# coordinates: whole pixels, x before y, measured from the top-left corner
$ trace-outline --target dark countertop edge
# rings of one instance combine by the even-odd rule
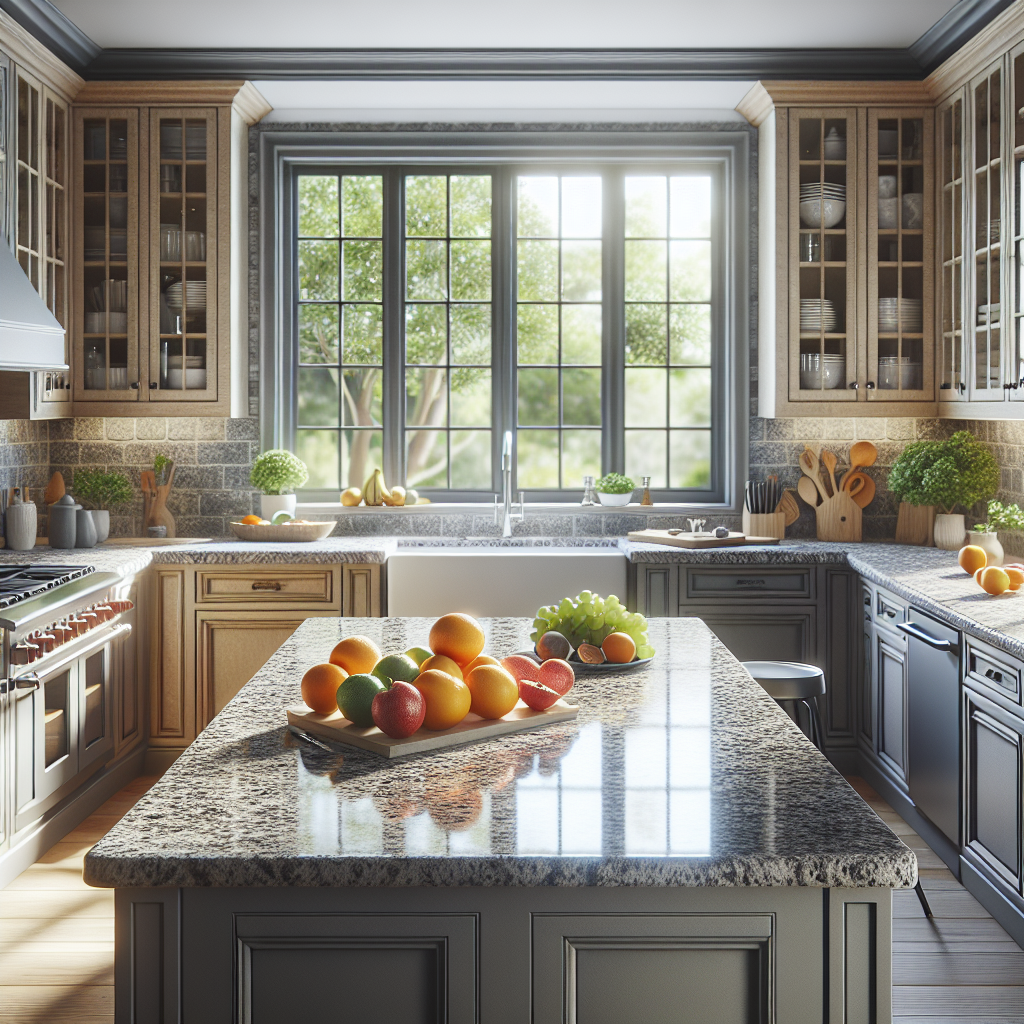
[[[90,852],[85,858],[84,881],[97,888],[149,888],[380,887],[395,888],[539,887],[746,888],[912,888],[918,880],[916,855],[906,847],[894,854],[809,854],[805,856],[749,856],[720,859],[671,857],[601,858],[504,857],[451,859],[439,858],[338,857],[232,857],[186,858],[170,857],[130,859],[96,857]],[[230,871],[245,879],[227,886],[220,880]],[[797,880],[780,881],[780,874]],[[150,870],[158,861],[160,870]]]

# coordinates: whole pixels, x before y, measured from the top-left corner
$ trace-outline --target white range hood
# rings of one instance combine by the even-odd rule
[[[65,359],[65,331],[33,288],[15,257],[0,237],[0,371],[33,371],[68,370]]]

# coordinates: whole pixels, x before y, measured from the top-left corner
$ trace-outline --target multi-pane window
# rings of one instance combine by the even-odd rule
[[[654,488],[705,488],[710,486],[711,412],[711,304],[712,294],[711,179],[707,176],[658,176],[625,178],[625,469],[634,479],[649,475]]]
[[[583,474],[601,475],[602,203],[602,178],[595,176],[522,176],[518,178],[517,255],[517,409],[519,485],[524,488],[554,489],[580,487]]]
[[[725,283],[732,278],[721,264],[721,176],[711,165],[693,164],[646,169],[618,166],[556,167],[401,165],[295,170],[292,352],[282,404],[294,410],[277,443],[293,448],[310,468],[309,489],[325,499],[338,487],[359,486],[380,466],[389,482],[460,500],[485,500],[503,485],[495,459],[506,431],[515,437],[514,486],[536,500],[571,500],[586,476],[615,471],[650,480],[657,500],[720,501],[725,497],[724,441],[726,384]]]
[[[491,252],[492,185],[490,175],[408,175],[405,179],[405,429],[406,480],[409,486],[485,490],[491,486],[492,362],[492,285]]]
[[[361,486],[374,468],[382,465],[383,287],[382,251],[383,187],[381,175],[302,175],[298,183],[298,366],[296,451],[310,469],[310,488]]]

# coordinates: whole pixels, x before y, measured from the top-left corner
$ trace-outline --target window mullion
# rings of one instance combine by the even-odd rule
[[[624,472],[625,462],[624,418],[625,389],[624,382],[625,348],[625,271],[625,223],[624,172],[617,167],[605,170],[603,178],[602,313],[602,357],[603,369],[601,377],[602,437],[602,472]]]
[[[405,482],[404,435],[405,377],[404,312],[405,274],[404,245],[404,175],[399,168],[391,168],[384,175],[383,234],[383,354],[382,409],[383,443],[382,460],[385,479],[392,483]]]
[[[495,492],[501,492],[501,455],[504,432],[511,431],[515,440],[516,379],[516,266],[515,193],[517,176],[513,169],[494,169],[492,192],[492,265],[493,296],[492,317],[492,486]]]

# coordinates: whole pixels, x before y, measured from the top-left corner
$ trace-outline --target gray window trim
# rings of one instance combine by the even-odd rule
[[[493,371],[496,427],[492,439],[493,488],[500,491],[500,436],[515,427],[514,299],[510,287],[514,272],[506,239],[514,237],[514,175],[528,167],[654,169],[660,165],[699,164],[713,167],[727,201],[717,205],[726,222],[721,225],[716,268],[722,301],[713,311],[716,356],[725,364],[714,369],[715,401],[721,403],[712,450],[713,490],[709,492],[656,491],[654,501],[725,512],[739,510],[747,461],[749,404],[750,208],[750,133],[726,125],[721,131],[658,126],[656,130],[607,131],[583,124],[570,130],[456,130],[381,130],[375,126],[359,131],[321,126],[324,130],[264,129],[257,132],[257,162],[259,178],[260,422],[262,447],[289,447],[296,399],[292,343],[293,284],[296,271],[293,223],[297,173],[329,165],[332,170],[370,165],[398,168],[404,165],[491,169],[495,172],[495,243],[492,265],[495,287]],[[602,455],[608,467],[620,471],[624,465],[623,420],[624,395],[623,374],[603,374],[602,421],[614,429],[605,430]],[[612,323],[619,283],[608,279],[613,253],[605,251],[605,366],[621,366],[624,347],[624,323]],[[389,401],[385,384],[385,474],[395,479],[402,460],[401,403],[395,388]],[[575,501],[575,491],[528,491],[530,501]],[[385,354],[402,366],[401,340],[385,328]],[[444,501],[481,501],[481,492],[444,492]],[[305,492],[306,500],[336,500],[332,492]],[[622,235],[606,214],[606,240]]]

